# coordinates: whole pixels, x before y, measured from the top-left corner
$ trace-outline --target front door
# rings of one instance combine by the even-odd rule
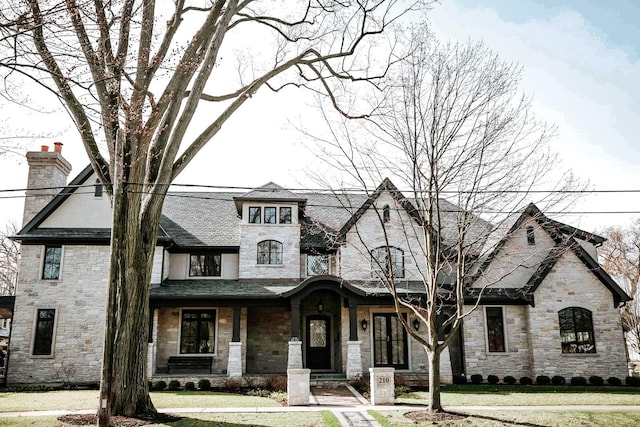
[[[408,369],[407,349],[408,351],[406,331],[395,313],[373,314],[374,332],[374,366],[379,367],[393,367],[397,369]]]
[[[330,320],[329,316],[317,315],[307,317],[306,326],[306,368],[313,370],[331,370],[331,345]]]

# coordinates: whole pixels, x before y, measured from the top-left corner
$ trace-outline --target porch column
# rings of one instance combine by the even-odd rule
[[[158,329],[158,309],[154,307],[150,307],[150,320],[149,324],[150,329],[149,333],[147,353],[147,378],[151,378],[156,371],[156,353],[157,349]]]
[[[347,379],[352,379],[361,378],[363,374],[361,350],[361,346],[362,342],[358,340],[358,332],[357,311],[358,305],[352,301],[349,301],[349,340],[347,344],[347,354],[346,373]]]
[[[241,306],[234,306],[233,309],[232,332],[232,340],[229,344],[229,348],[227,368],[227,375],[230,377],[242,377],[243,373],[242,346],[240,335]]]
[[[302,344],[300,326],[300,298],[291,298],[291,326],[290,333],[291,337],[288,346],[288,354],[287,369],[303,369]]]
[[[292,341],[297,341],[301,340],[302,335],[300,329],[300,299],[291,299],[291,320],[290,335]]]

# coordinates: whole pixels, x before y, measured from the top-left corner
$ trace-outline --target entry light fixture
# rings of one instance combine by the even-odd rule
[[[416,318],[416,319],[413,320],[413,326],[416,331],[418,331],[420,328],[420,320]]]
[[[367,331],[366,330],[368,326],[368,323],[366,319],[363,319],[361,322],[361,326],[363,331]]]
[[[322,313],[324,308],[324,304],[322,300],[320,300],[317,305],[317,308],[318,312]]]

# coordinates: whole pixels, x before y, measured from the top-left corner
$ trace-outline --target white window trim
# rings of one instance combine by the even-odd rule
[[[202,357],[218,357],[218,343],[219,329],[220,307],[182,307],[179,311],[178,323],[177,327],[178,333],[177,332],[178,338],[176,350],[176,356]],[[180,353],[182,326],[183,310],[215,310],[214,334],[214,351],[211,353]]]
[[[49,245],[49,247],[59,246],[55,244],[48,245],[46,244],[42,246],[40,253],[40,263],[38,273],[38,280],[46,282],[60,282],[62,279],[64,271],[63,272],[64,265],[65,249],[65,245],[60,244],[61,251],[60,258],[60,263],[59,274],[57,279],[43,279],[44,268],[46,253],[46,249]]]
[[[510,354],[509,347],[509,336],[507,322],[507,313],[506,306],[498,305],[484,305],[482,310],[484,319],[484,331],[485,351],[487,355],[498,356],[502,356]],[[503,328],[504,340],[505,352],[493,352],[489,350],[488,329],[487,313],[486,309],[491,307],[497,307],[502,309]]]
[[[59,310],[57,306],[38,306],[34,308],[33,314],[32,331],[30,342],[29,357],[36,359],[55,359],[56,336],[57,326],[59,315]],[[37,323],[38,321],[38,310],[53,310],[55,311],[52,335],[51,349],[51,353],[48,355],[35,355],[33,354],[35,343]]]

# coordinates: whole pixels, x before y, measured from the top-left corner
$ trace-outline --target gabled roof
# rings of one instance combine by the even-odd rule
[[[572,251],[583,263],[613,295],[614,303],[616,307],[621,303],[632,300],[626,293],[585,249],[575,238],[584,240],[595,245],[601,244],[605,239],[596,235],[559,222],[548,218],[542,212],[535,204],[530,203],[525,209],[489,256],[485,260],[479,268],[478,276],[486,269],[500,252],[506,243],[527,218],[531,217],[553,240],[555,244],[533,274],[522,288],[516,288],[515,292],[519,294],[517,298],[534,306],[534,293],[547,275],[567,250]],[[503,297],[506,289],[497,287],[489,287],[483,293],[483,299],[488,300]],[[471,296],[473,293],[472,288],[468,288]]]
[[[379,197],[383,192],[387,191],[397,203],[399,203],[412,218],[420,225],[422,222],[417,210],[413,204],[402,194],[388,178],[385,178],[381,184],[376,189],[364,202],[360,207],[342,227],[339,232],[340,239],[344,239],[346,235],[351,229],[361,218]]]

